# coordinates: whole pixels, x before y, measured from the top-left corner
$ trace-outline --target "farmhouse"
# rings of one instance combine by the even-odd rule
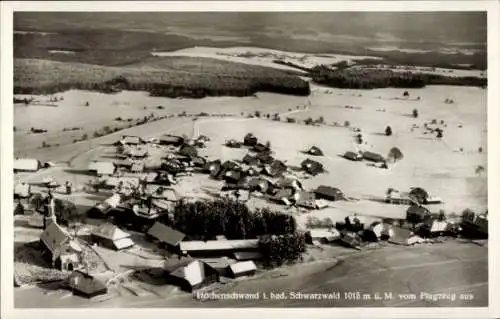
[[[57,223],[54,222],[49,224],[42,234],[40,239],[48,254],[52,262],[52,265],[59,269],[71,271],[75,269],[80,264],[80,254],[82,251],[81,247],[72,239],[68,232],[62,229]]]
[[[242,162],[248,165],[257,165],[258,163],[258,161],[256,157],[249,154],[247,154],[243,157]]]
[[[184,139],[182,137],[168,134],[164,134],[166,135],[162,135],[159,139],[159,144],[162,145],[167,145],[180,146],[184,143]]]
[[[339,231],[337,229],[333,228],[316,228],[318,229],[313,229],[309,230],[306,234],[306,241],[311,244],[315,242],[324,243],[330,243],[339,239],[340,239],[341,235]]]
[[[252,133],[248,133],[244,138],[244,143],[242,143],[246,146],[250,146],[252,147],[254,146],[258,143],[258,139]]]
[[[363,158],[363,156],[357,153],[351,151],[347,151],[343,156],[345,158],[352,161],[361,161]]]
[[[368,161],[377,162],[378,162],[382,163],[386,161],[384,157],[381,155],[373,152],[367,151],[366,151],[362,153],[363,160],[364,159]]]
[[[73,271],[67,279],[68,283],[68,287],[72,290],[73,294],[88,298],[91,298],[99,295],[103,295],[107,293],[107,289],[106,285],[92,276],[81,271],[77,270]]]
[[[88,210],[87,215],[88,213],[89,217],[100,218],[105,217],[108,212],[112,209],[117,207],[120,203],[121,202],[121,198],[120,194],[113,194],[112,196],[102,202],[97,204]]]
[[[293,196],[296,205],[299,206],[308,208],[315,209],[317,208],[314,193],[305,191],[297,191]]]
[[[92,241],[100,244],[108,248],[115,250],[120,250],[128,248],[134,246],[134,243],[130,237],[130,234],[123,231],[113,224],[105,223],[94,229],[91,234]]]
[[[228,266],[228,270],[229,274],[232,278],[235,278],[244,276],[253,275],[257,271],[257,267],[253,261],[244,261],[240,262],[234,263]]]
[[[396,190],[390,190],[387,195],[386,198],[386,202],[392,204],[398,204],[407,205],[418,204],[410,195],[408,192],[400,192]]]
[[[254,145],[252,149],[256,152],[259,153],[264,152],[268,152],[270,150],[268,146],[261,143],[258,143]]]
[[[13,168],[14,172],[35,172],[42,168],[41,162],[39,160],[33,159],[23,158],[25,159],[15,159],[13,164]]]
[[[322,185],[320,185],[314,192],[316,196],[316,198],[321,199],[323,199],[331,201],[346,200],[346,198],[342,191],[340,189],[328,186]]]
[[[317,146],[313,146],[306,152],[310,155],[315,156],[323,156],[324,154],[322,150],[318,147]]]
[[[187,238],[185,234],[159,222],[155,222],[151,228],[147,231],[147,237],[157,240],[168,249],[175,251],[179,251],[179,246],[184,239]]]
[[[236,251],[243,250],[254,250],[258,249],[258,239],[243,239],[241,240],[220,240],[198,241],[185,241],[180,243],[180,250],[184,253],[188,254],[199,253],[232,253]]]
[[[230,148],[239,148],[241,147],[241,143],[233,139],[226,141],[225,146],[226,146]]]
[[[282,175],[283,173],[287,171],[287,167],[286,164],[279,160],[275,160],[269,165],[265,165],[264,168],[264,172],[271,177],[278,177]]]
[[[116,170],[116,166],[111,162],[102,162],[94,161],[89,164],[89,166],[88,170],[99,176],[109,175],[113,175],[114,174]]]
[[[364,235],[369,239],[375,241],[382,239],[388,239],[394,236],[394,232],[391,225],[385,223],[377,222],[373,222],[366,230]]]
[[[270,186],[270,183],[266,180],[262,178],[255,178],[251,180],[250,180],[248,184],[249,189],[252,191],[257,191],[262,193],[266,193]]]
[[[121,140],[120,141],[121,144],[126,145],[138,145],[144,143],[144,142],[140,137],[136,136],[123,136]]]
[[[315,176],[323,172],[323,165],[320,163],[316,161],[314,161],[310,159],[305,159],[301,164],[302,169],[306,171],[308,173],[314,176]]]
[[[216,269],[201,261],[190,258],[185,258],[175,265],[172,266],[166,265],[167,277],[170,282],[178,286],[183,290],[190,292],[196,290],[219,280],[219,275]]]
[[[185,156],[190,157],[194,157],[198,156],[198,152],[196,148],[194,146],[188,145],[183,145],[179,150],[179,154]]]
[[[221,168],[221,161],[219,160],[214,160],[216,161],[212,161],[206,162],[203,168],[203,170],[205,173],[209,173],[212,177],[217,175]]]

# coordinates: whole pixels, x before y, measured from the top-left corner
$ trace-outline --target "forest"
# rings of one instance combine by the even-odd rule
[[[296,95],[309,95],[310,91],[309,84],[297,76],[282,71],[269,68],[234,63],[205,58],[173,58],[156,58],[124,67],[109,67],[76,63],[70,63],[33,59],[15,59],[14,66],[14,94],[51,94],[71,89],[78,89],[111,93],[115,93],[124,89],[146,91],[154,96],[202,98],[208,96],[249,96],[259,92],[269,92]]]
[[[337,88],[358,89],[371,89],[392,87],[395,88],[422,88],[428,85],[445,85],[468,86],[487,87],[487,79],[476,77],[458,77],[412,72],[397,72],[385,69],[354,69],[350,68],[333,70],[325,66],[317,66],[312,69],[310,74],[315,82],[324,85]]]

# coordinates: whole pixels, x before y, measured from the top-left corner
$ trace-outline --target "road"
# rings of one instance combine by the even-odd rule
[[[245,299],[208,300],[202,301],[196,300],[189,294],[175,293],[162,297],[152,294],[143,297],[131,296],[123,296],[99,302],[75,297],[62,297],[57,294],[42,294],[41,288],[22,288],[15,291],[15,307],[90,307],[94,308],[121,307],[147,308],[160,307],[440,307],[484,307],[488,305],[488,267],[487,248],[457,240],[440,244],[418,247],[391,247],[369,252],[362,252],[338,261],[320,261],[278,269],[250,279],[234,281],[223,286],[215,293],[259,293],[259,300]],[[335,292],[339,292],[339,299],[308,300],[304,298],[294,300],[290,292],[306,294],[329,294]],[[421,293],[427,293],[428,298],[436,298],[438,293],[448,293],[455,294],[455,300],[444,299],[426,300],[421,298]],[[286,299],[269,299],[272,293],[284,293]],[[380,293],[381,300],[375,300],[375,293]],[[384,298],[385,293],[392,294],[392,298]],[[459,299],[466,296],[468,300]],[[413,293],[416,299],[410,298]],[[264,292],[268,298],[264,300]]]

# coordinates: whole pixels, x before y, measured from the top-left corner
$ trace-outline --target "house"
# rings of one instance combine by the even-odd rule
[[[238,261],[255,260],[259,260],[263,258],[263,256],[260,252],[256,251],[237,251],[239,252],[234,252],[232,255],[234,259]]]
[[[360,237],[355,232],[342,230],[341,234],[341,238],[340,239],[343,244],[349,247],[359,249],[360,246],[362,241]]]
[[[255,274],[257,270],[257,267],[253,261],[249,260],[249,261],[236,262],[228,266],[228,270],[229,274],[230,277],[234,278],[251,275]]]
[[[350,151],[346,151],[348,152],[344,153],[343,157],[349,160],[354,161],[361,161],[363,158],[363,156],[358,153],[357,153]]]
[[[42,165],[40,161],[35,159],[23,158],[25,159],[15,159],[13,164],[13,168],[14,172],[35,172],[42,168]]]
[[[140,137],[136,136],[123,136],[121,140],[120,141],[121,144],[126,145],[136,145],[143,144],[144,142]]]
[[[257,157],[253,156],[249,154],[247,154],[243,157],[242,162],[248,165],[256,165],[258,164],[258,160]]]
[[[410,195],[408,192],[400,192],[396,190],[390,189],[387,194],[386,199],[385,198],[386,203],[395,204],[409,205],[418,204]]]
[[[261,143],[256,143],[252,148],[254,152],[258,153],[265,152],[269,152],[270,150],[269,146],[265,145]]]
[[[191,162],[192,166],[200,168],[204,168],[206,163],[207,163],[206,159],[202,157],[198,156],[193,156],[195,157],[191,157]]]
[[[31,195],[31,188],[30,184],[24,183],[16,183],[14,187],[14,199],[22,199],[29,198]]]
[[[124,154],[129,157],[133,159],[142,159],[148,156],[148,152],[146,148],[132,147],[134,148],[129,148],[124,151]]]
[[[168,134],[164,134],[166,135],[162,135],[159,139],[159,144],[162,145],[167,145],[180,146],[184,144],[184,140],[182,137]]]
[[[305,159],[301,164],[302,169],[308,173],[314,176],[315,176],[323,172],[324,170],[323,165],[320,163],[316,161],[314,161],[310,159]]]
[[[388,239],[394,236],[394,232],[391,225],[385,223],[379,222],[374,222],[365,230],[364,235],[368,240],[375,241],[387,239]]]
[[[275,160],[269,165],[265,165],[264,168],[264,173],[272,177],[278,177],[282,175],[283,173],[287,171],[287,167],[286,164],[279,160]]]
[[[147,235],[148,238],[156,239],[168,249],[176,251],[179,251],[179,246],[184,239],[187,238],[185,234],[159,222],[155,222],[152,227],[148,230]]]
[[[221,161],[219,160],[216,160],[212,161],[206,162],[203,168],[203,170],[205,173],[209,173],[212,177],[212,175],[215,176],[220,171],[221,167]]]
[[[252,133],[248,133],[244,138],[244,143],[242,143],[246,146],[250,146],[252,147],[254,146],[258,143],[258,139]]]
[[[258,239],[244,239],[240,240],[220,240],[198,241],[184,241],[180,243],[180,249],[183,253],[187,254],[200,253],[232,253],[239,250],[254,250],[258,249]]]
[[[314,193],[305,191],[297,191],[293,196],[294,201],[297,206],[313,209],[317,209],[316,208],[315,196]]]
[[[423,206],[417,205],[412,205],[407,209],[406,216],[406,220],[411,223],[416,224],[420,223],[427,219],[431,217],[431,214],[429,210]]]
[[[275,183],[277,187],[282,188],[289,188],[293,189],[297,191],[303,190],[303,187],[301,183],[296,177],[290,176],[283,176],[278,179],[277,179]]]
[[[241,143],[233,139],[226,141],[225,146],[226,146],[230,148],[239,148],[241,147]]]
[[[91,234],[91,238],[92,242],[98,243],[108,248],[115,250],[120,250],[132,247],[134,244],[130,236],[130,234],[123,231],[116,226],[109,223],[105,223],[96,228],[92,230]]]
[[[260,178],[255,178],[251,180],[250,180],[248,184],[249,189],[252,191],[257,191],[262,193],[266,193],[270,186],[270,184],[267,180]]]
[[[229,266],[235,263],[236,261],[227,257],[228,256],[223,256],[225,257],[205,258],[198,258],[198,260],[207,264],[218,272],[219,276],[230,277]]]
[[[198,156],[198,152],[196,148],[193,146],[184,144],[184,145],[181,146],[179,150],[179,154],[188,157],[194,157]]]
[[[131,166],[130,171],[134,173],[139,173],[143,172],[145,168],[145,164],[142,162],[136,162]]]
[[[82,252],[82,248],[78,244],[69,234],[56,223],[52,222],[47,227],[41,235],[40,240],[45,248],[51,260],[53,266],[59,269],[71,271],[75,269],[80,263],[80,253]]]
[[[239,171],[235,170],[227,170],[222,174],[221,178],[227,182],[230,183],[238,183],[244,178],[243,174]]]
[[[367,151],[361,153],[364,160],[380,163],[386,162],[386,159],[381,155],[373,152]]]
[[[89,164],[89,171],[90,171],[99,176],[109,175],[113,175],[116,171],[116,167],[114,163],[112,162],[102,162],[94,161]]]
[[[164,187],[160,185],[152,184],[147,184],[144,191],[145,195],[150,196],[154,199],[161,199],[169,201],[177,201],[178,197],[174,189],[172,188]]]
[[[267,152],[261,152],[256,155],[256,157],[258,162],[258,166],[259,165],[271,164],[274,160],[274,158]]]
[[[322,150],[318,147],[317,146],[313,146],[306,152],[310,155],[315,156],[323,156],[324,154]]]
[[[114,163],[116,167],[123,167],[127,169],[131,169],[135,162],[131,159],[127,157],[124,157],[120,159],[115,161]]]
[[[416,244],[421,243],[423,243],[425,240],[419,236],[416,235],[408,229],[403,228],[399,227],[393,227],[393,236],[389,238],[388,242],[398,245],[403,245],[407,246]]]
[[[183,290],[190,292],[196,290],[219,280],[219,275],[216,269],[201,261],[189,258],[185,258],[175,265],[172,266],[166,265],[167,277],[171,283],[179,286]]]
[[[339,239],[340,239],[341,235],[339,231],[335,228],[318,228],[316,229],[312,229],[307,232],[306,233],[306,240],[310,245],[314,242],[319,242],[324,244],[333,242]]]
[[[120,204],[121,200],[121,195],[116,193],[110,197],[102,202],[97,204],[88,210],[87,215],[90,217],[97,218],[101,218],[106,216],[109,211],[115,208]]]
[[[348,199],[346,197],[340,189],[328,186],[322,185],[320,185],[314,192],[316,196],[316,198],[321,199],[332,201],[344,200]]]
[[[107,294],[107,289],[106,285],[92,276],[81,271],[77,270],[72,272],[68,278],[67,277],[68,286],[72,291],[74,295],[78,295],[83,297],[90,298],[100,295]]]

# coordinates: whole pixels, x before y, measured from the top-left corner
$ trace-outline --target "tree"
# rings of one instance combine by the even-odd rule
[[[313,123],[313,119],[310,117],[305,120],[304,121],[305,125],[311,125]]]
[[[344,124],[345,127],[349,127],[350,126],[350,122],[349,121],[345,121]]]
[[[391,136],[392,134],[392,128],[389,126],[387,126],[385,130],[385,135],[387,136]]]
[[[88,139],[88,135],[85,133],[83,134],[81,139],[83,140],[87,140]]]
[[[419,114],[418,110],[417,109],[413,109],[412,114],[412,115],[414,118],[418,118]]]
[[[479,153],[482,153],[483,152],[483,148],[481,147],[479,147],[478,150]]]
[[[484,166],[480,165],[478,165],[475,170],[476,175],[481,175],[485,170]]]
[[[443,136],[443,131],[444,130],[440,129],[435,130],[437,131],[437,133],[436,137],[438,138],[442,138]]]
[[[389,152],[387,157],[394,162],[396,162],[404,158],[402,151],[398,148],[396,147],[392,147]]]
[[[317,119],[317,123],[323,124],[324,122],[324,118],[325,117],[321,116]]]
[[[255,110],[255,116],[258,118],[262,117],[261,116],[261,112],[257,110],[256,112]]]
[[[267,149],[270,149],[271,148],[271,144],[270,141],[267,141],[265,145]]]
[[[403,97],[409,97],[409,93],[410,92],[406,91],[403,93]]]

